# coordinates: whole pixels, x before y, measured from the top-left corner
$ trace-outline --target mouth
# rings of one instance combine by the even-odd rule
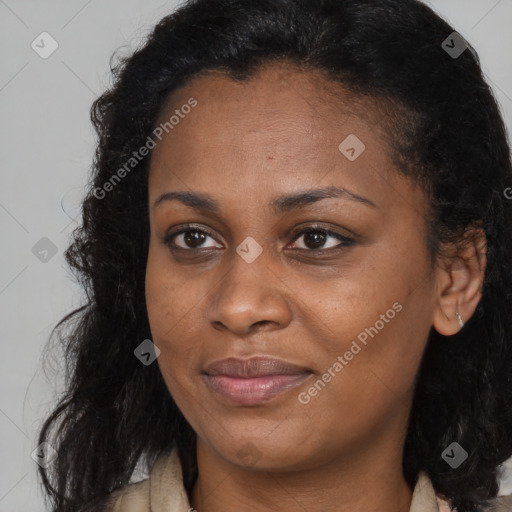
[[[232,357],[215,362],[207,366],[204,372],[206,381],[211,390],[224,402],[233,405],[255,405],[266,402],[301,384],[312,375],[312,370],[278,359],[266,357],[256,357],[249,359],[240,359]]]

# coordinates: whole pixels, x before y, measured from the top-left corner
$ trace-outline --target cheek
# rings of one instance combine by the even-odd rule
[[[168,389],[173,397],[179,392],[179,384],[186,372],[183,371],[191,366],[190,343],[180,343],[180,339],[189,342],[179,330],[187,323],[187,292],[189,288],[178,283],[175,276],[170,270],[168,259],[158,251],[150,249],[147,262],[145,288],[147,312],[153,342],[160,351],[157,362]]]
[[[164,248],[162,249],[153,245],[149,250],[146,270],[145,283],[146,305],[151,331],[155,339],[165,339],[172,335],[177,329],[181,328],[190,322],[189,315],[195,315],[194,309],[198,307],[197,294],[194,290],[193,282],[184,280],[171,264],[169,255]]]
[[[146,304],[153,342],[161,351],[156,361],[168,390],[181,412],[196,432],[204,437],[203,426],[212,422],[213,412],[210,405],[199,397],[197,382],[200,372],[198,357],[202,350],[200,337],[196,331],[200,326],[198,319],[201,296],[192,283],[182,279],[178,273],[170,269],[168,257],[150,249],[146,272]]]
[[[169,270],[168,259],[154,251],[149,251],[146,273],[146,305],[153,343],[159,348],[160,353],[156,361],[169,392],[184,414],[187,409],[187,403],[192,402],[190,395],[190,386],[186,384],[194,370],[194,354],[197,349],[191,342],[194,337],[187,336],[183,331],[190,323],[187,313],[194,316],[194,308],[190,306],[190,287],[183,284],[176,279],[176,273]]]
[[[174,396],[177,386],[191,386],[191,382],[199,372],[200,356],[204,351],[204,312],[209,284],[200,273],[192,279],[170,263],[170,257],[165,248],[150,247],[146,269],[145,286],[147,313],[153,341],[160,350],[160,355],[157,360],[169,389]]]
[[[378,404],[390,400],[400,403],[400,397],[407,396],[414,381],[430,330],[432,310],[433,283],[426,253],[411,242],[407,247],[403,244],[399,249],[387,248],[372,253],[364,260],[347,267],[343,273],[321,286],[311,283],[307,299],[311,312],[308,322],[310,326],[316,324],[316,332],[322,332],[324,337],[321,343],[317,343],[317,360],[321,362],[319,371],[328,371],[336,362],[339,355],[344,359],[343,370],[333,371],[338,376],[327,386],[333,391],[325,393],[326,407],[334,406],[341,401],[346,404],[347,410],[354,406],[362,411],[372,408],[381,409]]]

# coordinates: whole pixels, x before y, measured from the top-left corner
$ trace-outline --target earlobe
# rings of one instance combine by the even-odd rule
[[[443,260],[438,269],[436,305],[433,317],[433,327],[439,333],[445,336],[450,336],[458,333],[472,316],[481,299],[486,265],[486,239],[483,229],[472,229],[466,233],[466,243],[453,252],[452,256]]]

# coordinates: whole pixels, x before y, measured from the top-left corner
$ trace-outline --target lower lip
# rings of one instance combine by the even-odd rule
[[[312,373],[302,373],[293,375],[271,375],[253,378],[240,378],[230,377],[223,375],[206,375],[206,379],[209,385],[218,395],[231,404],[240,405],[253,405],[266,402],[283,393],[302,384]]]

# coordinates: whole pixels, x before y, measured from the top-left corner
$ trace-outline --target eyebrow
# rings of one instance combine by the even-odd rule
[[[306,190],[301,192],[284,195],[273,199],[270,203],[275,213],[285,213],[293,209],[307,206],[323,199],[332,198],[345,198],[378,209],[377,205],[370,200],[366,198],[340,187],[331,186],[322,188]],[[164,202],[169,201],[176,200],[200,212],[207,212],[213,214],[220,215],[221,209],[218,202],[209,195],[204,193],[180,192],[170,192],[160,195],[153,205],[155,209]]]

